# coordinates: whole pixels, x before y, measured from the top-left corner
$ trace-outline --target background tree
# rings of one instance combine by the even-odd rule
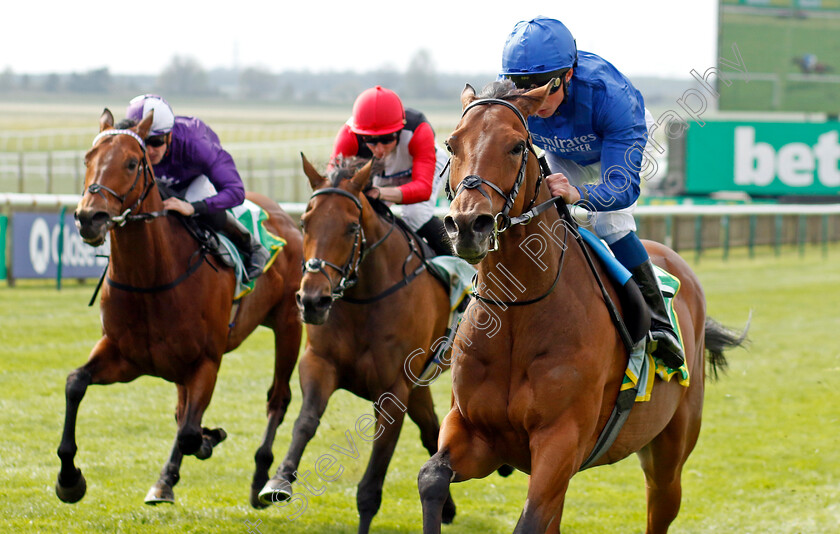
[[[194,58],[177,56],[176,54],[160,74],[157,80],[157,84],[161,92],[166,95],[170,94],[191,95],[207,95],[213,93],[210,88],[206,72]]]
[[[106,93],[110,90],[112,81],[109,69],[106,67],[88,71],[80,74],[72,73],[67,81],[66,89],[70,91],[81,93]]]
[[[275,96],[277,92],[278,81],[276,75],[265,69],[257,67],[249,67],[241,71],[238,82],[239,86],[239,97],[249,99],[266,99]]]
[[[430,52],[425,49],[420,49],[412,56],[405,74],[403,93],[406,97],[411,97],[421,99],[430,99],[438,97],[440,92],[437,80],[437,75]]]

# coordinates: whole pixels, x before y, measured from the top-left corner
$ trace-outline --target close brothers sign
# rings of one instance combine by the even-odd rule
[[[11,275],[15,278],[54,278],[58,275],[59,254],[62,266],[62,278],[99,278],[107,262],[107,258],[96,256],[108,254],[108,241],[102,246],[95,248],[84,243],[76,228],[71,213],[64,216],[63,240],[59,214],[51,213],[27,213],[17,212],[12,215],[12,228]]]
[[[705,194],[723,191],[743,191],[752,195],[840,195],[840,170],[837,165],[840,158],[839,122],[804,123],[723,121],[706,121],[703,125],[691,124],[686,131],[686,192],[693,194]]]

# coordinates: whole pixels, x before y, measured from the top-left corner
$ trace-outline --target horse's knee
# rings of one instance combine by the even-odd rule
[[[382,488],[381,484],[377,487],[365,486],[363,482],[359,486],[357,494],[357,508],[361,517],[372,517],[377,513],[381,505],[382,497]]]
[[[87,388],[90,384],[92,379],[90,372],[83,368],[79,368],[69,374],[66,381],[65,393],[67,402],[72,404],[76,404],[80,403],[85,394]]]
[[[446,501],[449,495],[449,487],[453,472],[450,466],[449,455],[448,451],[441,452],[439,451],[428,460],[423,466],[418,475],[418,488],[420,495],[422,501],[438,501],[442,504]]]
[[[294,429],[295,434],[300,434],[308,439],[310,439],[316,432],[320,424],[320,417],[313,413],[301,413],[298,418],[295,424]]]
[[[196,429],[184,428],[179,431],[177,439],[179,449],[183,455],[191,455],[196,453],[201,447],[203,440],[202,433]]]

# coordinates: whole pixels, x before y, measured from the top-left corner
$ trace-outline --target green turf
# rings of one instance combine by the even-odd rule
[[[837,50],[840,45],[840,17],[837,12],[822,16],[796,17],[736,12],[724,9],[720,18],[719,56],[734,64],[739,63],[731,47],[737,46],[747,71],[754,76],[748,81],[742,78],[736,79],[729,85],[718,83],[721,109],[739,111],[812,111],[837,113],[840,109],[837,76],[840,72]],[[790,79],[788,75],[802,73],[794,58],[800,58],[805,54],[815,54],[818,63],[827,66],[829,70],[821,74],[813,74],[807,79]],[[736,72],[722,62],[720,66],[724,75]],[[777,75],[777,81],[761,80],[762,75]]]
[[[264,424],[264,401],[272,366],[270,331],[260,330],[238,350],[226,356],[205,425],[224,427],[230,436],[206,462],[186,458],[174,505],[145,506],[142,498],[157,477],[174,438],[174,386],[148,376],[132,383],[90,388],[79,411],[77,464],[87,477],[88,493],[82,501],[71,506],[58,501],[53,490],[59,464],[56,454],[64,413],[64,384],[67,373],[81,364],[98,336],[98,309],[86,307],[93,286],[68,282],[60,292],[48,283],[20,282],[17,288],[0,288],[0,430],[0,532],[145,532],[246,533],[253,524],[262,532],[350,533],[356,531],[355,488],[365,468],[369,447],[360,446],[360,459],[342,461],[345,472],[318,497],[311,497],[307,511],[293,523],[284,519],[284,509],[253,510],[247,503],[254,455]],[[836,403],[840,372],[840,346],[835,336],[840,329],[840,250],[834,245],[823,258],[821,249],[808,248],[802,258],[795,249],[785,248],[780,258],[763,248],[754,260],[734,252],[727,263],[710,254],[695,265],[706,291],[710,314],[727,325],[741,326],[752,309],[751,349],[730,352],[731,371],[720,382],[708,384],[701,438],[683,473],[683,505],[672,531],[684,533],[821,533],[834,531],[840,523],[840,417]],[[634,456],[618,464],[587,471],[572,479],[564,512],[563,533],[644,532],[644,478]],[[506,480],[497,475],[452,486],[459,516],[443,533],[512,532],[526,496],[527,476],[518,472]],[[421,523],[415,476],[426,458],[415,426],[408,421],[386,480],[382,509],[373,522],[374,533],[418,533]],[[314,461],[339,442],[358,416],[371,411],[369,404],[341,391],[333,397],[315,439],[308,446],[300,468],[311,469]],[[294,375],[294,398],[275,444],[275,465],[283,457],[301,400]],[[439,417],[448,409],[448,374],[432,387]]]

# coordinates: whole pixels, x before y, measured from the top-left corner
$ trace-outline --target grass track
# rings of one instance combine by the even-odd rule
[[[88,480],[88,494],[79,504],[65,505],[56,499],[53,488],[59,464],[56,454],[64,412],[64,384],[67,373],[81,364],[98,336],[98,309],[85,307],[93,288],[69,283],[59,292],[46,283],[21,283],[15,288],[0,288],[0,474],[0,532],[144,532],[246,533],[254,523],[262,533],[352,533],[356,530],[355,488],[365,468],[370,448],[360,445],[360,459],[341,462],[346,471],[319,496],[310,498],[308,510],[294,522],[285,521],[283,508],[255,511],[247,504],[254,452],[264,426],[264,402],[272,365],[270,333],[262,328],[238,350],[226,356],[205,425],[225,427],[230,436],[206,462],[185,458],[174,506],[147,507],[141,500],[161,469],[174,437],[174,386],[148,376],[131,383],[89,388],[79,413],[77,462]],[[727,263],[705,257],[695,267],[704,285],[710,314],[725,324],[739,327],[753,309],[752,347],[729,353],[731,371],[719,383],[708,383],[702,437],[683,472],[683,505],[672,531],[684,533],[819,533],[835,531],[840,521],[840,413],[835,402],[840,381],[840,269],[836,266],[840,250],[835,244],[825,259],[817,249],[808,249],[802,258],[789,248],[779,258],[764,250],[752,261],[734,254]],[[635,457],[615,465],[588,471],[573,478],[564,513],[564,533],[644,532],[644,479]],[[496,475],[452,486],[459,516],[443,533],[512,532],[525,498],[528,477],[518,472],[506,480]],[[415,475],[426,458],[415,426],[408,421],[386,480],[382,509],[374,521],[374,533],[416,533],[421,527]],[[334,394],[317,434],[303,457],[300,469],[307,469],[335,443],[346,443],[342,434],[371,406],[344,391]],[[295,375],[293,400],[275,445],[275,464],[283,457],[301,400]],[[448,409],[448,374],[432,387],[439,417]]]

